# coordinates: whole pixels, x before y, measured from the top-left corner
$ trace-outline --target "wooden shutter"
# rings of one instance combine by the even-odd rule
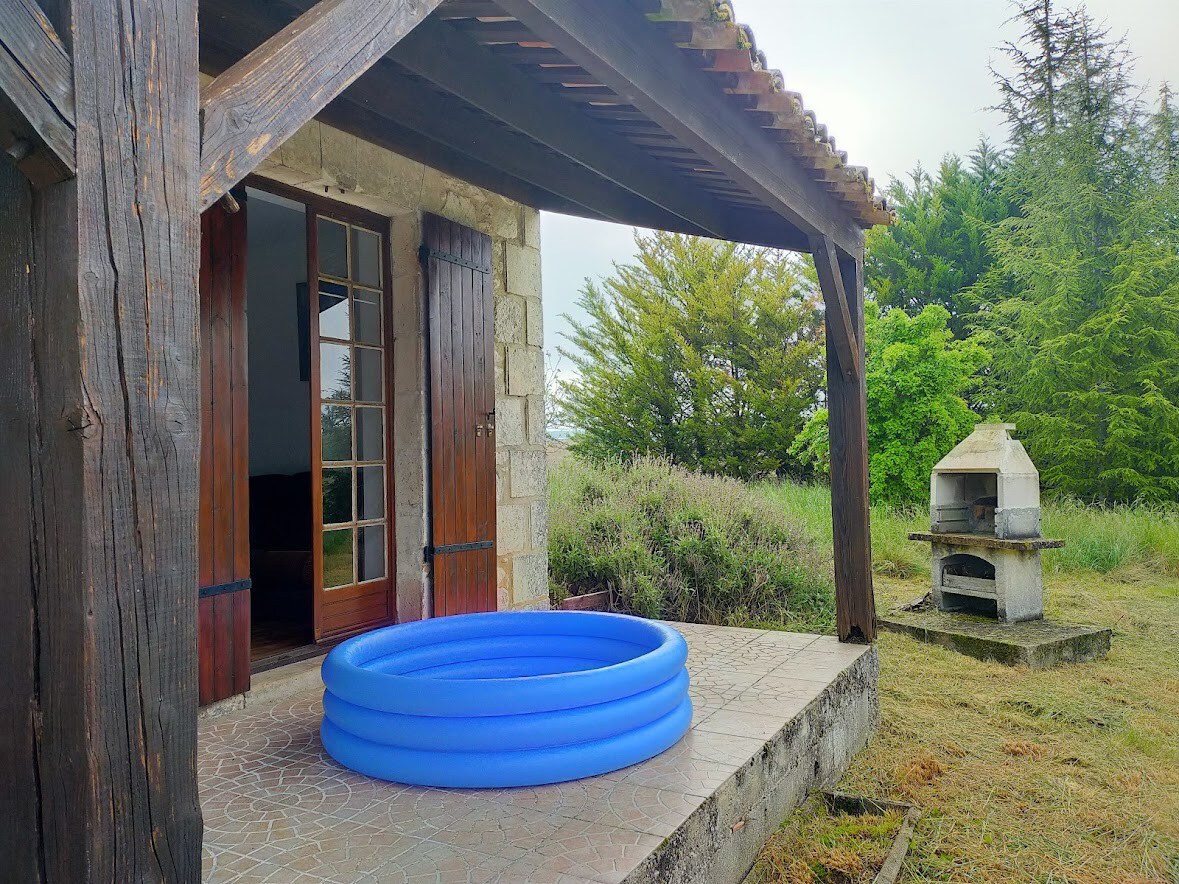
[[[240,198],[241,209],[232,215],[217,205],[203,213],[199,288],[200,298],[202,435],[201,440],[199,522],[199,700],[202,705],[248,690],[250,679],[250,631],[247,395],[246,284],[246,211],[244,195]]]
[[[436,216],[425,215],[423,257],[426,270],[429,309],[431,467],[433,616],[495,610],[497,606],[495,536],[496,516],[493,305],[490,237]]]

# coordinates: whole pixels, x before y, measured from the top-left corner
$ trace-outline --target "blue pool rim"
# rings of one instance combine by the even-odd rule
[[[503,612],[454,616],[387,627],[347,640],[329,653],[322,666],[325,716],[320,735],[327,753],[341,764],[366,775],[408,784],[475,788],[536,785],[566,781],[624,768],[663,752],[686,734],[693,716],[686,669],[687,647],[682,635],[665,624],[615,613],[563,612]]]

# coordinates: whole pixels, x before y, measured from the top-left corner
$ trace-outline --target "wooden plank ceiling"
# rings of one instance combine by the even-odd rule
[[[810,239],[750,191],[489,0],[446,0],[438,10],[319,115],[324,121],[447,172],[539,208],[586,217],[799,250],[810,251]],[[715,0],[625,0],[696,67],[783,152],[783,162],[797,164],[827,194],[836,210],[861,229],[891,221],[892,215],[865,169],[849,165],[845,154],[757,50],[750,29],[735,22],[731,5]],[[200,0],[201,70],[217,74],[314,4],[313,0]]]

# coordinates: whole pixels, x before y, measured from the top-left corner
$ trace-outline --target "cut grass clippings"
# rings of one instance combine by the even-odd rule
[[[1104,660],[1035,671],[985,663],[893,633],[881,634],[881,729],[855,760],[837,788],[846,792],[915,803],[924,809],[900,881],[1037,882],[1112,882],[1174,882],[1179,874],[1179,579],[1121,581],[1075,572],[1047,578],[1048,615],[1063,620],[1114,627],[1112,652]],[[812,855],[814,845],[829,844],[854,851],[860,848],[838,837],[846,821],[830,815],[790,821],[769,842],[760,861],[764,881],[792,882],[861,881],[872,877],[836,876],[846,857],[831,865]],[[921,593],[924,583],[877,578],[877,603],[880,611]],[[881,856],[877,845],[864,845],[860,857],[866,870]]]

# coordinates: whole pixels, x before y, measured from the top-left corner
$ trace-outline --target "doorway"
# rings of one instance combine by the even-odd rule
[[[267,181],[249,179],[229,203],[216,205],[202,216],[201,304],[202,358],[202,440],[200,522],[200,698],[202,705],[248,690],[250,674],[321,652],[326,643],[391,622],[395,617],[391,417],[392,336],[389,324],[389,220]]]
[[[256,668],[266,660],[285,660],[301,647],[358,632],[390,621],[394,615],[390,414],[391,337],[388,333],[388,219],[322,200],[315,200],[270,183],[251,182],[247,190],[247,305],[249,317],[249,463],[251,596],[251,656]]]

